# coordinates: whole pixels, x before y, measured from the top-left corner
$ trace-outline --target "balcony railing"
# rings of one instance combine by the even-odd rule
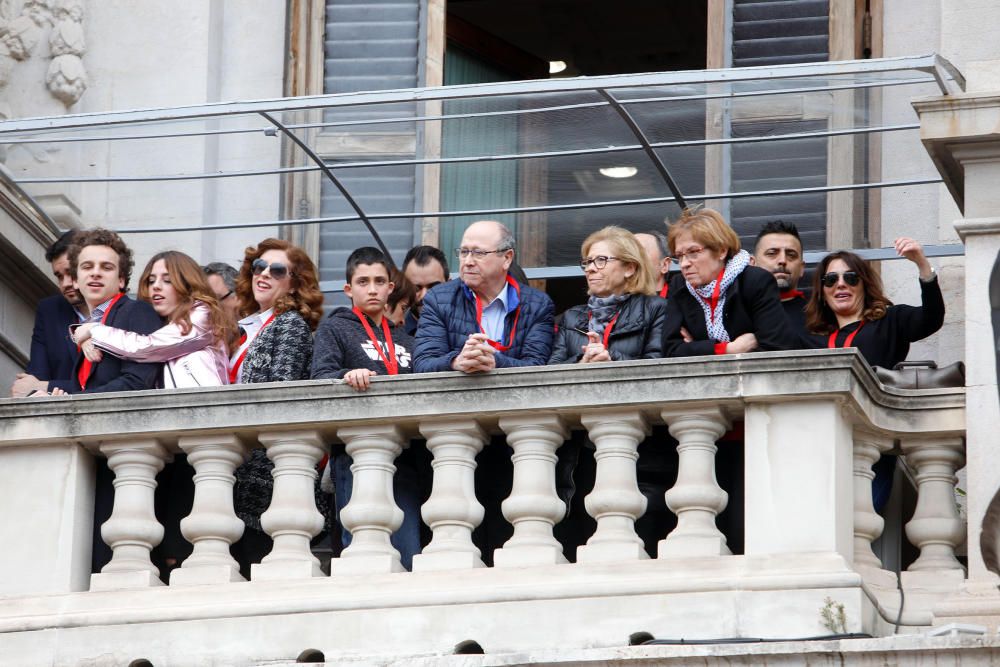
[[[638,630],[660,637],[809,637],[834,633],[891,634],[897,619],[907,628],[930,625],[933,603],[959,586],[965,575],[955,552],[966,534],[955,504],[955,473],[964,463],[965,389],[909,391],[885,389],[855,351],[827,350],[504,370],[473,377],[447,373],[376,379],[364,394],[332,381],[0,401],[0,477],[4,565],[0,570],[0,655],[19,656],[18,664],[78,664],[104,656],[113,665],[144,657],[154,664],[234,664],[294,658],[308,647],[343,656],[440,654],[471,638],[490,652],[621,646]],[[904,529],[919,555],[902,575],[905,603],[901,614],[895,574],[885,570],[870,546],[884,528],[871,503],[872,463],[887,451],[902,453],[915,478],[919,500]],[[274,464],[274,496],[261,522],[274,541],[273,549],[243,582],[228,549],[243,530],[232,506],[233,471],[253,447],[264,447]],[[676,528],[661,538],[656,559],[647,557],[633,525],[646,506],[636,478],[637,445],[662,422],[678,442],[679,474],[665,501],[678,518]],[[392,496],[393,461],[412,437],[425,437],[433,459],[433,492],[421,512],[434,537],[405,573],[389,537],[402,518]],[[571,429],[583,429],[595,448],[596,482],[585,501],[597,528],[568,564],[552,531],[565,510],[555,491],[556,453]],[[177,452],[185,452],[196,473],[193,509],[181,526],[194,551],[164,584],[149,557],[164,532],[154,515],[156,473]],[[309,545],[323,523],[314,503],[315,466],[332,443],[343,443],[354,461],[354,493],[341,518],[354,539],[324,575]],[[471,535],[484,513],[473,488],[477,454],[498,434],[513,450],[513,490],[502,507],[514,533],[485,568]],[[715,475],[716,442],[736,421],[744,424],[744,554],[732,555],[715,521],[728,500]],[[95,458],[104,456],[115,475],[115,509],[101,530],[114,555],[102,572],[90,575]]]

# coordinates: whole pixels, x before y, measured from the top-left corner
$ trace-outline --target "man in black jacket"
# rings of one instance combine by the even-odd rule
[[[802,243],[796,225],[779,220],[774,220],[765,224],[757,235],[751,264],[767,270],[773,274],[779,289],[782,306],[790,323],[800,332],[805,332],[805,318],[804,311],[807,301],[803,293],[796,288],[805,271]]]
[[[18,374],[10,393],[14,397],[23,397],[38,391],[46,391],[50,380],[70,378],[77,356],[77,349],[68,334],[70,325],[85,321],[88,309],[74,283],[68,256],[69,249],[77,232],[72,230],[66,232],[46,250],[46,259],[51,265],[53,274],[59,286],[61,294],[45,298],[38,304],[31,342],[30,358],[26,371]]]

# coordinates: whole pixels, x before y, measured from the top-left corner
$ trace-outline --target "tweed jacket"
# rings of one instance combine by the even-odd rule
[[[242,383],[257,383],[309,379],[313,347],[312,333],[307,323],[297,311],[288,311],[278,315],[270,325],[264,328],[252,342],[243,361],[242,372]]]

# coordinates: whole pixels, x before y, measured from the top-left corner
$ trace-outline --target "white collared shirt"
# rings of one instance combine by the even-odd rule
[[[273,312],[273,308],[264,311],[252,314],[240,320],[238,325],[245,335],[245,339],[231,357],[229,366],[231,368],[250,346],[264,327],[264,323],[270,318]],[[236,380],[237,383],[242,383],[242,365],[241,363]]]
[[[505,281],[499,294],[487,305],[483,307],[481,324],[484,331],[491,340],[502,343],[505,321],[507,310],[508,286]]]

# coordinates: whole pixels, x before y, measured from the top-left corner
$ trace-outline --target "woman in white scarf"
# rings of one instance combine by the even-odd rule
[[[749,254],[740,247],[739,237],[718,212],[711,209],[687,210],[669,228],[668,241],[672,257],[680,264],[681,274],[671,286],[663,348],[666,357],[741,353],[759,350],[781,350],[793,348],[797,344],[780,303],[777,284],[769,272],[749,265]]]

